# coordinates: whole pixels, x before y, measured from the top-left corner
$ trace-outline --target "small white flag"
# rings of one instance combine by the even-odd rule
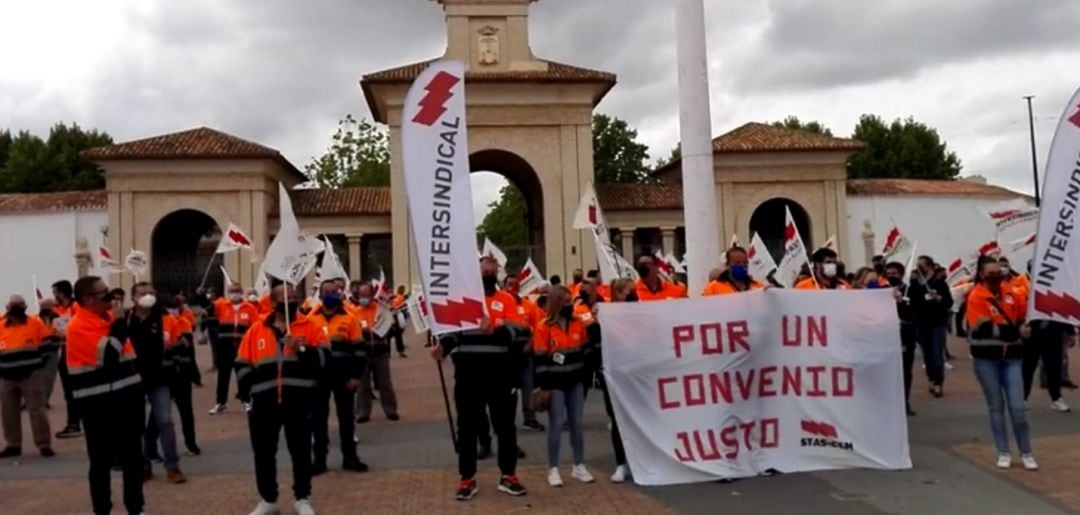
[[[586,185],[581,198],[573,223],[573,229],[591,229],[603,224],[603,221],[597,196],[591,183]]]
[[[139,251],[132,249],[125,259],[125,268],[137,278],[138,278],[144,275],[148,266],[148,260],[146,255],[143,251]]]
[[[775,276],[776,280],[786,287],[794,287],[803,265],[809,265],[809,257],[805,246],[789,208],[785,207],[785,251]]]
[[[227,229],[223,234],[215,253],[221,254],[241,249],[252,249],[252,244],[251,239],[241,230],[235,224],[230,223]]]
[[[777,268],[775,261],[758,234],[756,232],[752,235],[750,245],[747,251],[751,276],[752,277],[761,281],[765,281]]]
[[[500,268],[505,268],[508,260],[506,255],[489,239],[485,237],[483,248],[481,253],[481,257],[489,257],[496,260]]]

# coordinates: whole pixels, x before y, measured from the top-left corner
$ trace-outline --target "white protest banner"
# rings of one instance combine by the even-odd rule
[[[832,291],[796,291],[775,289],[733,295],[648,303],[601,304],[598,315],[603,334],[603,367],[634,481],[642,485],[665,485],[760,475],[770,468],[785,473],[858,467],[895,470],[911,468],[904,403],[899,326],[893,294],[888,290]]]
[[[776,263],[758,234],[756,232],[752,235],[750,245],[747,250],[750,272],[752,277],[761,281],[765,281],[777,268]]]
[[[431,64],[414,82],[406,96],[402,119],[403,171],[412,231],[426,300],[430,308],[432,332],[436,335],[478,327],[486,311],[483,287],[475,254],[475,226],[471,191],[469,157],[465,110],[465,64],[458,61],[438,61]]]
[[[318,253],[325,249],[318,239],[301,233],[292,208],[291,199],[283,184],[279,184],[279,229],[274,239],[267,250],[262,266],[265,273],[293,285],[297,284],[316,266]]]
[[[241,249],[251,250],[252,246],[251,239],[238,227],[234,224],[230,223],[227,229],[223,234],[215,253],[221,254]]]
[[[1011,227],[1030,222],[1035,222],[1039,217],[1039,209],[1022,199],[1016,199],[1002,202],[985,211],[987,215],[995,226],[996,230],[1000,232]]]
[[[1035,252],[1031,277],[1031,290],[1029,302],[1029,318],[1035,320],[1044,319],[1073,324],[1080,320],[1080,245],[1070,243],[1078,223],[1077,211],[1080,207],[1080,89],[1078,89],[1067,104],[1056,131],[1047,160],[1042,200],[1043,208],[1039,217]]]
[[[789,207],[785,207],[785,214],[786,218],[784,231],[785,239],[784,254],[774,277],[781,284],[786,287],[794,287],[802,266],[810,264],[806,248],[795,223]]]
[[[523,268],[518,274],[519,294],[523,296],[528,295],[539,288],[545,283],[545,279],[531,258],[529,258]]]

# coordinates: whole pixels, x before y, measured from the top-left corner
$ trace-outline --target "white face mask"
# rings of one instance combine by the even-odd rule
[[[236,304],[240,303],[243,299],[243,294],[241,293],[234,293],[236,292],[228,294],[228,299],[229,299],[231,303]]]
[[[1010,274],[1010,267],[1006,266],[1002,266],[1001,265],[1000,270],[1002,276],[1006,276]]]
[[[138,306],[142,308],[147,309],[154,307],[156,305],[157,301],[156,297],[152,294],[148,294],[139,298],[137,301]]]
[[[175,316],[179,315],[179,309],[171,308],[167,310],[169,314]]]
[[[825,277],[830,278],[834,278],[837,274],[837,263],[824,263],[822,266],[822,272]]]
[[[258,302],[259,299],[257,295],[256,295],[253,294],[248,296],[248,300],[251,302]]]

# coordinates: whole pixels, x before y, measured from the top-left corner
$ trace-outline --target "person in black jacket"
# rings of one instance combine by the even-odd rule
[[[912,272],[910,283],[907,293],[914,319],[917,340],[922,350],[931,393],[936,397],[941,397],[943,393],[945,362],[945,351],[950,313],[953,301],[948,283],[937,274],[933,259],[928,256],[920,256],[917,260],[917,269]]]
[[[890,262],[885,265],[885,276],[890,286],[896,290],[898,317],[900,321],[900,330],[902,349],[906,412],[909,417],[915,415],[910,404],[910,394],[912,379],[912,372],[916,342],[916,333],[913,315],[908,295],[908,286],[902,282],[905,275],[905,266],[898,262]]]

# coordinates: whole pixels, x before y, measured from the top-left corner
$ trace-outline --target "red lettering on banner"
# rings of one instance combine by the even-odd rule
[[[832,370],[833,397],[852,397],[854,388],[853,371],[853,367],[837,367]]]
[[[752,391],[752,387],[756,370],[751,369],[745,377],[745,383],[744,380],[744,376],[742,372],[737,370],[735,372],[736,380],[741,396],[743,400],[748,400]]]
[[[777,448],[779,444],[779,420],[775,418],[763,419],[725,425],[719,428],[698,429],[676,433],[677,444],[674,450],[675,458],[682,462],[705,462],[721,460],[736,460],[741,451],[751,452],[757,449],[766,449]]]
[[[737,458],[738,452],[738,441],[733,434],[736,432],[736,426],[727,426],[721,430],[721,443],[725,448],[732,449],[724,457],[728,459],[733,459]]]
[[[755,422],[740,423],[740,427],[743,431],[744,441],[746,450],[751,451],[753,450],[753,445],[751,441],[751,435],[754,428],[756,424]]]
[[[723,353],[721,329],[721,323],[711,323],[709,324],[702,324],[700,328],[702,343],[702,355],[719,354]],[[709,344],[710,340],[709,335],[710,331],[714,336],[715,346],[711,347]]]
[[[658,379],[658,386],[659,398],[661,410],[664,410],[681,407],[680,403],[676,402],[668,402],[666,393],[665,385],[678,382],[678,379],[674,377],[666,377]]]
[[[785,315],[781,318],[782,332],[782,345],[790,347],[805,346],[809,347],[818,346],[823,348],[828,346],[827,321],[825,316],[806,316],[803,324],[804,317],[800,315]]]
[[[783,367],[783,372],[782,395],[787,396],[789,395],[802,396],[802,376],[800,367]]]
[[[682,357],[682,352],[681,347],[683,343],[690,342],[694,340],[693,331],[693,327],[689,325],[682,326],[677,326],[672,329],[675,355],[678,359]]]
[[[693,374],[684,377],[683,382],[686,406],[693,406],[704,405],[706,401],[705,397],[704,382],[703,374]],[[697,397],[693,396],[697,392]],[[696,387],[693,385],[696,381]]]
[[[777,395],[777,393],[774,387],[773,376],[777,371],[777,366],[765,366],[760,369],[758,396],[763,398],[766,397],[773,397]]]
[[[761,427],[762,431],[761,444],[761,448],[765,449],[778,447],[779,420],[776,418],[762,419]]]
[[[726,323],[714,322],[697,326],[685,325],[672,327],[672,339],[675,356],[680,359],[683,355],[683,346],[700,338],[702,355],[712,355],[725,353],[725,339],[727,346],[726,352],[733,353],[742,351],[749,352],[750,348],[748,340],[749,328],[747,321],[739,321]]]
[[[708,450],[703,444],[701,431],[694,431],[694,438],[701,461],[713,461],[721,458],[721,454],[717,445],[715,432],[711,429],[710,429],[705,432],[710,445]]]
[[[721,374],[709,374],[710,389],[712,396],[712,403],[715,404],[719,403],[719,399],[723,398],[725,402],[729,404],[733,402],[730,380],[730,375],[728,371]]]
[[[826,391],[821,388],[820,377],[825,371],[826,367],[824,366],[810,366],[806,368],[812,378],[812,388],[806,393],[810,397],[822,397],[826,396]]]
[[[751,351],[749,345],[746,339],[749,335],[748,323],[745,321],[739,321],[728,324],[728,338],[732,353],[736,352],[736,345],[740,346],[747,352]]]
[[[679,448],[675,448],[675,457],[681,462],[691,462],[696,461],[691,450],[690,445],[689,438],[686,432],[681,432],[676,435],[682,445],[682,450],[686,452],[681,453]]]

